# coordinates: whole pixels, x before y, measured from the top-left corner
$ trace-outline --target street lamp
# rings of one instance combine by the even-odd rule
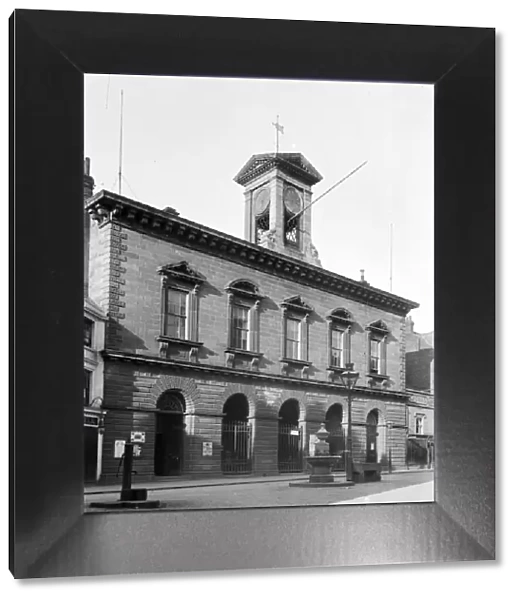
[[[352,403],[352,391],[358,381],[359,373],[354,370],[354,363],[346,363],[346,370],[340,374],[341,380],[347,390],[348,412],[347,437],[346,475],[346,480],[351,482],[353,479],[353,459],[352,428],[351,403]]]

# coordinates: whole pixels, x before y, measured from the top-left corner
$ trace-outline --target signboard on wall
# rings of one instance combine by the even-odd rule
[[[114,457],[116,458],[120,458],[124,455],[125,441],[126,440],[116,440],[114,443]]]
[[[133,443],[138,443],[142,444],[145,443],[145,432],[133,431],[131,433],[130,441]]]
[[[213,443],[211,442],[202,442],[202,456],[212,456],[213,454]]]

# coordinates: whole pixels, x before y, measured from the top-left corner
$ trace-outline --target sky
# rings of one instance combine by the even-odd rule
[[[411,312],[417,331],[424,333],[434,330],[433,197],[433,111],[434,89],[432,85],[342,82],[99,75],[85,75],[85,155],[91,158],[91,173],[96,182],[95,191],[105,189],[118,192],[121,116],[121,90],[123,94],[122,195],[158,208],[174,207],[181,216],[243,239],[244,207],[243,188],[232,180],[253,154],[275,151],[276,138],[273,123],[278,118],[285,131],[279,138],[279,152],[301,152],[324,177],[313,189],[314,200],[364,161],[366,165],[312,206],[312,236],[324,269],[358,280],[362,268],[370,285],[420,303],[420,307]]]

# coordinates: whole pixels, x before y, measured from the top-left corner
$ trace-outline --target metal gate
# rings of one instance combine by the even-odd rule
[[[225,474],[235,474],[250,473],[252,468],[251,453],[251,442],[252,438],[251,433],[251,425],[245,421],[226,422],[222,421],[222,472]]]
[[[303,430],[296,425],[288,423],[280,422],[278,432],[278,471],[281,473],[303,472]]]

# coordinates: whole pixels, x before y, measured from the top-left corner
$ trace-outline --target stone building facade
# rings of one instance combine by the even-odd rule
[[[352,362],[360,375],[352,397],[353,461],[387,463],[390,446],[393,467],[406,465],[407,410],[405,329],[407,312],[419,305],[406,299],[323,269],[311,237],[311,188],[322,177],[301,154],[266,154],[253,156],[234,179],[245,188],[245,239],[240,239],[183,218],[173,209],[160,210],[107,191],[100,191],[86,204],[89,216],[89,294],[107,315],[104,357],[104,390],[105,432],[103,444],[103,481],[114,480],[119,468],[121,442],[133,438],[137,442],[135,467],[141,480],[172,476],[207,476],[237,473],[270,474],[305,470],[304,456],[311,452],[312,436],[324,422],[330,431],[333,453],[342,454],[347,423],[347,396],[339,374]]]

